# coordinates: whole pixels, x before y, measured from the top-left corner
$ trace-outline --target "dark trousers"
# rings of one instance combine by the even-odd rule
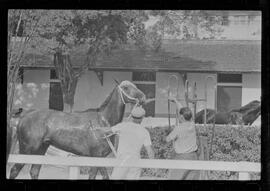
[[[192,170],[178,169],[170,169],[169,174],[169,179],[172,180],[199,180],[200,175],[200,171],[196,170]],[[173,159],[180,160],[198,160],[197,154],[196,152],[192,152],[190,153],[180,153],[182,154],[175,153]]]

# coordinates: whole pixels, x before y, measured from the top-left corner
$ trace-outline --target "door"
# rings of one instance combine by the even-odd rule
[[[57,77],[54,69],[52,69],[50,73],[50,86],[49,103],[49,109],[55,109],[53,110],[63,111],[64,107],[63,100],[63,96],[60,82]]]
[[[156,74],[155,72],[141,71],[134,71],[132,74],[132,80],[137,87],[138,88],[146,95],[146,99],[153,98],[155,98],[155,94],[156,78]],[[155,115],[155,101],[151,101],[153,102],[150,102],[146,105],[143,106],[146,112],[146,117],[150,116],[154,117]]]
[[[155,84],[136,84],[137,88],[141,90],[146,96],[147,99],[151,98],[155,98]],[[155,115],[155,101],[152,101],[142,107],[145,109],[146,113],[146,117],[150,116],[154,117]]]
[[[241,107],[242,89],[241,87],[223,86],[218,86],[217,89],[217,108],[219,112],[228,112],[233,109],[236,109]]]

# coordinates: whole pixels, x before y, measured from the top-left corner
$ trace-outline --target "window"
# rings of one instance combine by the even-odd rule
[[[218,80],[217,78],[218,83],[242,83],[242,75],[240,74],[218,74]]]
[[[233,109],[235,109],[241,107],[242,97],[242,75],[240,74],[218,74],[217,79],[218,84],[217,89],[217,110],[220,112],[227,112]]]
[[[133,72],[132,77],[133,83],[145,94],[147,99],[154,98],[155,98],[156,77],[156,73],[154,72]],[[149,116],[155,117],[155,101],[153,101],[144,106],[142,107],[145,109],[146,113],[146,117]]]
[[[224,26],[228,26],[229,24],[229,20],[228,16],[222,16],[222,25]]]
[[[134,81],[150,81],[155,82],[156,80],[156,73],[154,72],[133,72],[132,79]]]
[[[55,109],[53,110],[63,111],[64,107],[63,100],[63,96],[60,81],[57,77],[55,69],[51,69],[50,74],[50,86],[49,103],[49,109]]]
[[[236,15],[238,16],[234,16],[233,21],[235,25],[247,25],[248,23],[248,16],[242,15]]]
[[[51,69],[50,74],[50,79],[58,79],[56,72],[56,70],[55,69]]]

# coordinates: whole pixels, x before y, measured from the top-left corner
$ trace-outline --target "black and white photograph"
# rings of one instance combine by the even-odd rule
[[[7,104],[6,179],[31,180],[173,180],[249,181],[261,180],[261,86],[262,12],[253,10],[91,10],[69,9],[9,9],[7,25]]]

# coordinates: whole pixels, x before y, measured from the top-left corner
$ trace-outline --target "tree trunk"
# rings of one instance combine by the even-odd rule
[[[75,74],[74,70],[72,67],[70,59],[68,55],[63,55],[61,51],[59,51],[55,53],[54,58],[54,64],[56,69],[56,73],[58,77],[60,80],[63,96],[64,108],[64,112],[68,112],[71,113],[73,109],[74,102],[74,98],[76,90],[78,78]]]
[[[73,108],[72,107],[69,103],[64,102],[64,107],[63,111],[68,113],[72,113]]]

